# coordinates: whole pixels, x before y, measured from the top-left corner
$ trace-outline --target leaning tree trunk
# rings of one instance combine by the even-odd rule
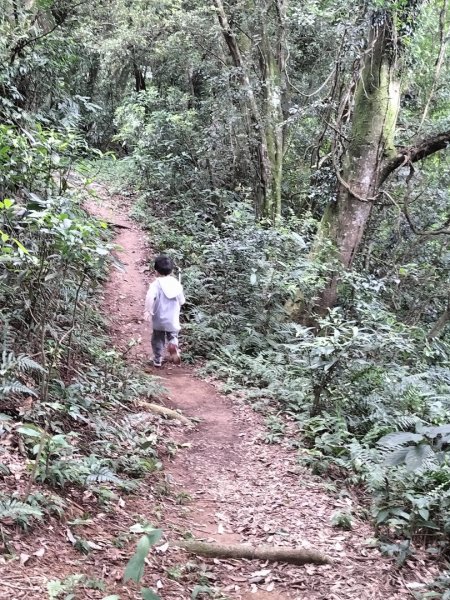
[[[394,136],[399,107],[400,93],[399,75],[396,67],[395,38],[394,22],[389,12],[383,12],[382,19],[379,13],[374,17],[369,39],[369,46],[361,76],[357,86],[350,139],[351,140],[344,158],[342,173],[338,173],[339,185],[337,200],[327,206],[321,222],[314,251],[318,253],[327,246],[332,246],[335,255],[346,269],[351,266],[365,230],[381,181],[383,164],[395,155]],[[322,310],[332,306],[336,302],[338,277],[334,275],[318,301],[318,308]]]

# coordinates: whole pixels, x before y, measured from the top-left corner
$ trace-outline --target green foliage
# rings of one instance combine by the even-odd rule
[[[193,588],[191,596],[192,600],[196,600],[198,598],[202,596],[213,596],[213,591],[209,586],[203,585],[197,585]]]
[[[448,447],[450,432],[450,425],[437,426],[431,427],[424,427],[418,424],[417,429],[417,433],[403,432],[392,433],[382,437],[377,443],[386,453],[385,461],[387,465],[395,466],[404,464],[408,471],[418,471],[435,469],[441,464],[445,463],[447,459],[444,449]]]
[[[145,532],[137,544],[135,553],[130,559],[126,567],[124,575],[124,582],[131,580],[139,583],[143,577],[145,564],[146,559],[151,547],[161,539],[163,533],[162,530],[154,529],[150,526],[137,524],[129,530],[133,532]],[[142,588],[141,592],[143,600],[159,600],[159,596],[149,589]]]
[[[143,600],[160,600],[160,597],[155,592],[148,588],[141,588],[141,593]]]
[[[2,497],[4,498],[0,498],[0,522],[6,524],[10,521],[25,529],[31,524],[33,520],[42,520],[44,512],[37,506],[11,498]]]
[[[105,588],[105,584],[103,580],[89,578],[85,575],[76,573],[68,576],[62,580],[52,580],[47,583],[47,591],[49,600],[70,600],[75,599],[82,590],[98,590],[103,591]]]
[[[334,514],[331,521],[333,526],[345,530],[352,530],[352,515],[348,513],[344,512],[339,512]]]
[[[164,219],[158,218],[159,207],[149,205],[145,194],[134,211],[147,226],[158,249],[171,253],[180,267],[189,302],[185,310],[188,351],[192,356],[207,359],[203,370],[225,380],[225,390],[239,390],[260,410],[269,410],[267,442],[274,442],[283,439],[283,420],[272,415],[284,410],[299,423],[303,443],[310,448],[301,452],[302,461],[319,473],[365,484],[373,496],[372,514],[380,533],[395,547],[399,537],[404,536],[419,543],[423,532],[430,534],[438,546],[447,544],[446,521],[449,515],[445,487],[447,465],[444,429],[433,429],[445,425],[449,399],[448,347],[444,341],[429,341],[421,324],[412,327],[392,309],[392,276],[384,279],[360,272],[342,275],[343,304],[315,320],[314,327],[291,322],[286,308],[299,287],[305,299],[305,322],[309,317],[312,304],[308,304],[327,279],[327,268],[312,261],[308,254],[312,237],[312,220],[287,219],[275,229],[255,224],[249,211],[230,198],[220,223],[206,223],[196,212],[196,204],[188,201],[181,208],[171,207]],[[400,560],[406,559],[411,550],[399,547],[391,552]],[[393,436],[396,431],[406,433],[413,442],[399,443],[403,438]],[[394,455],[403,463],[397,466],[388,464]],[[389,440],[396,445],[386,447]]]
[[[3,60],[0,69],[0,336],[2,346],[0,358],[0,408],[3,413],[0,423],[0,437],[13,439],[28,463],[29,478],[24,497],[2,497],[2,520],[4,540],[8,538],[8,529],[15,524],[30,528],[36,520],[64,514],[65,504],[61,497],[40,490],[52,488],[70,496],[73,487],[88,487],[106,510],[113,494],[111,487],[130,492],[134,484],[129,480],[161,468],[156,451],[157,438],[151,423],[130,422],[135,415],[129,413],[122,427],[116,412],[135,398],[157,395],[161,389],[154,378],[133,373],[125,366],[123,356],[113,349],[105,333],[105,324],[93,309],[98,288],[111,261],[112,244],[106,224],[88,216],[82,205],[88,194],[73,171],[74,163],[102,154],[89,147],[84,130],[86,113],[98,110],[87,98],[73,95],[70,90],[79,61],[75,53],[85,41],[79,10],[62,3],[33,3],[26,8],[0,0],[0,56]],[[1,448],[6,462],[1,474],[8,475],[8,446]],[[77,547],[84,552],[90,550],[89,542],[79,537]],[[86,434],[96,430],[97,438],[93,444]],[[66,593],[62,582],[58,594]]]

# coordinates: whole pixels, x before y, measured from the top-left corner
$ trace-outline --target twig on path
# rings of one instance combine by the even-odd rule
[[[35,587],[31,585],[30,586],[25,588],[25,587],[18,586],[17,584],[12,584],[5,582],[7,581],[2,580],[1,583],[1,585],[17,590],[30,591],[31,589],[35,589]]]

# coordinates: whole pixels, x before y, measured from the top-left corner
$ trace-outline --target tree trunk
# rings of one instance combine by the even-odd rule
[[[447,300],[447,304],[446,308],[428,334],[426,339],[430,340],[434,339],[440,335],[444,330],[450,321],[450,294]]]
[[[269,159],[271,167],[271,179],[269,188],[266,195],[263,216],[274,221],[281,216],[281,205],[283,170],[285,121],[283,106],[287,90],[286,71],[286,48],[285,29],[286,5],[285,0],[277,0],[275,4],[276,12],[276,44],[268,35],[266,23],[264,17],[261,24],[262,44],[260,55],[260,66],[262,77],[264,93],[264,112],[267,144]]]
[[[394,8],[374,13],[361,75],[356,88],[350,140],[343,154],[342,169],[337,166],[338,160],[336,153],[332,154],[339,186],[336,200],[328,205],[323,215],[312,251],[312,258],[325,262],[331,257],[338,261],[344,269],[350,268],[363,237],[374,203],[384,182],[399,167],[412,164],[448,147],[450,140],[450,130],[435,134],[408,147],[394,148],[394,137],[399,108],[400,90],[400,73],[399,64],[407,42],[410,38],[424,0],[407,0],[399,12]],[[315,303],[319,313],[324,313],[336,303],[339,275],[336,271]],[[286,307],[293,319],[304,320],[304,300],[300,291],[296,298]],[[447,227],[427,232],[416,231],[409,217],[406,205],[403,212],[414,233],[421,235],[435,235],[450,233]],[[441,318],[435,328],[441,327]],[[447,318],[443,313],[442,322]]]
[[[282,547],[258,546],[253,546],[246,544],[229,544],[207,543],[196,541],[191,541],[179,540],[176,544],[190,553],[211,558],[222,558],[243,559],[276,562],[298,565],[302,565],[311,563],[321,565],[328,564],[332,562],[330,558],[315,550],[310,550],[301,548],[297,549]]]
[[[356,91],[350,142],[344,159],[342,173],[338,173],[339,185],[337,200],[328,205],[321,221],[314,250],[317,254],[331,245],[334,257],[339,259],[345,269],[351,266],[363,236],[381,181],[382,168],[385,161],[396,155],[394,144],[394,136],[399,107],[400,93],[399,75],[396,66],[396,54],[393,48],[395,41],[395,26],[389,11],[374,16],[369,38],[369,50],[366,55],[362,73]],[[334,275],[320,298],[318,308],[323,310],[332,306],[336,302],[338,277]]]
[[[261,23],[262,43],[260,55],[260,68],[262,76],[264,95],[264,120],[266,132],[267,148],[271,171],[270,183],[267,189],[263,209],[263,217],[268,218],[274,223],[281,215],[282,190],[284,148],[285,116],[283,112],[283,102],[285,98],[287,86],[286,77],[286,59],[285,18],[286,8],[284,0],[276,0],[276,44],[270,39],[264,18]]]
[[[133,70],[135,81],[135,90],[136,92],[145,91],[146,87],[145,74],[137,63],[133,61]]]
[[[275,54],[264,26],[262,33],[262,47],[260,57],[260,64],[264,90],[262,108],[260,109],[236,35],[231,28],[221,0],[214,0],[220,26],[231,57],[244,92],[251,128],[250,151],[254,161],[256,174],[255,193],[256,215],[257,219],[266,218],[274,222],[281,214],[281,194],[284,135],[282,104],[282,82],[285,64],[284,57],[285,48],[280,36],[284,36],[284,17],[285,11],[284,0],[278,0],[277,9],[279,38]]]

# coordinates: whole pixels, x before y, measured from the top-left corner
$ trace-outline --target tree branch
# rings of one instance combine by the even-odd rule
[[[450,320],[450,293],[448,294],[446,307],[445,309],[437,321],[428,334],[427,337],[428,340],[432,340],[440,335]]]
[[[447,148],[450,143],[450,130],[441,133],[421,141],[407,148],[400,148],[396,157],[387,161],[384,165],[381,173],[380,184],[384,182],[390,174],[398,168],[421,160],[439,151]]]
[[[82,0],[70,8],[67,13],[61,21],[57,22],[48,30],[43,32],[35,37],[22,39],[17,42],[14,47],[11,48],[10,53],[10,57],[9,64],[12,65],[19,54],[28,46],[50,35],[67,21],[67,19],[75,14],[75,10],[79,7],[85,4],[89,4],[89,0]],[[34,16],[33,23],[37,20],[39,13]]]

